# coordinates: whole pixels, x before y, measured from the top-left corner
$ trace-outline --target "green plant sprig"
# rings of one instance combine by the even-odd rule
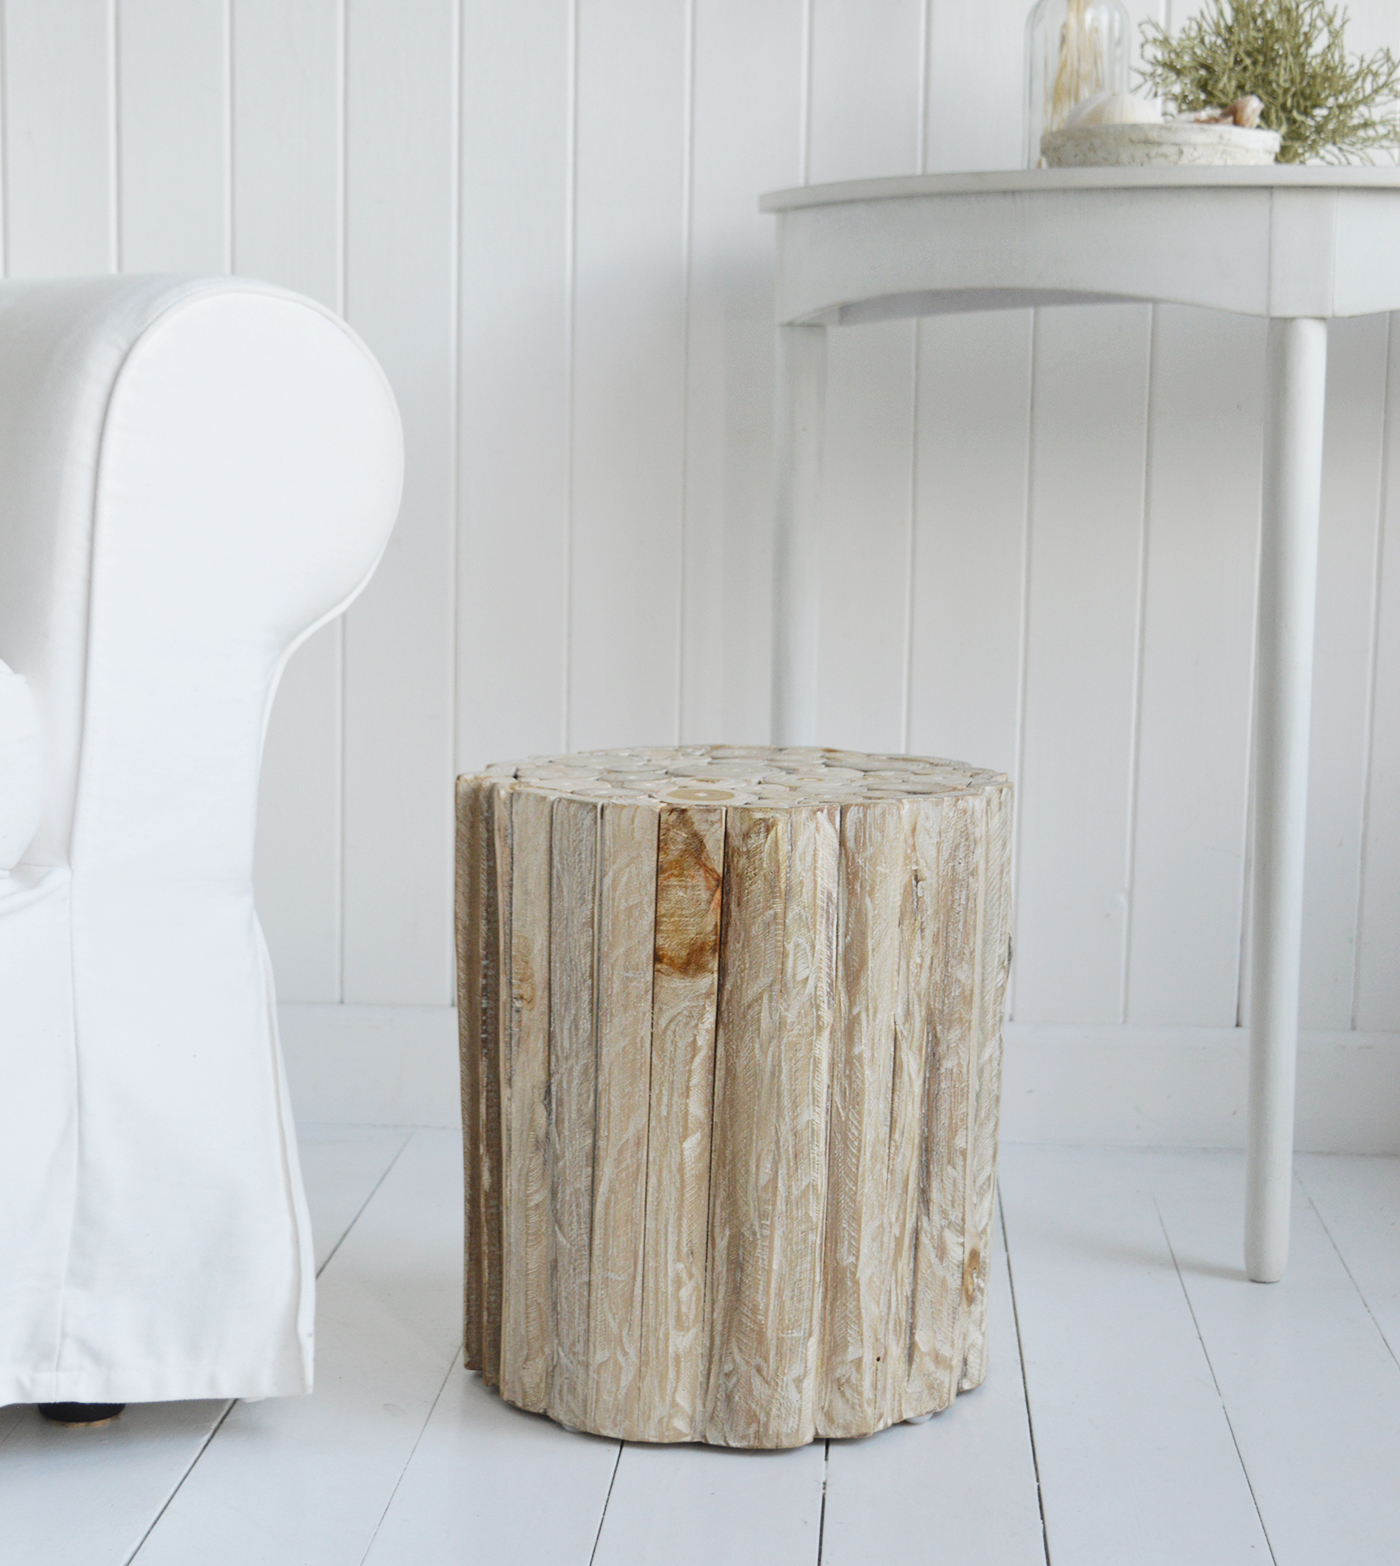
[[[1347,12],[1326,6],[1325,0],[1213,0],[1174,37],[1152,20],[1142,25],[1143,84],[1187,114],[1253,94],[1264,102],[1261,124],[1282,134],[1279,162],[1348,162],[1375,149],[1400,145],[1400,125],[1392,106],[1400,96],[1400,62],[1386,49],[1349,59],[1343,46]]]

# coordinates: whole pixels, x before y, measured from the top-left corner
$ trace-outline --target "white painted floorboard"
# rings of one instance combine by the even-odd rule
[[[717,1566],[817,1566],[820,1531],[825,1442],[786,1452],[749,1452],[690,1445],[664,1446],[625,1445],[602,1527],[593,1566]]]
[[[942,1566],[1249,1566],[1393,1566],[1400,1556],[1400,1247],[1400,1159],[1317,1155],[1300,1160],[1292,1267],[1280,1286],[1247,1285],[1238,1265],[1242,1172],[1239,1155],[1010,1146],[1003,1149],[1003,1203],[1009,1266],[999,1247],[992,1305],[992,1368],[984,1386],[926,1425],[774,1455],[625,1445],[578,1435],[509,1408],[460,1366],[460,1148],[454,1133],[373,1128],[304,1128],[301,1143],[319,1259],[330,1256],[320,1283],[317,1390],[312,1397],[232,1405],[193,1402],[132,1408],[111,1428],[82,1434],[45,1426],[31,1409],[0,1409],[0,1566],[491,1566]]]
[[[1267,1287],[1244,1285],[1237,1261],[1241,1215],[1242,1158],[1236,1154],[1151,1155],[1151,1177],[1181,1273],[1278,1566],[1393,1566],[1400,1557],[1400,1369],[1313,1206],[1296,1191],[1289,1265],[1283,1282]],[[1236,1199],[1221,1201],[1222,1189]]]
[[[321,1125],[298,1127],[298,1139],[303,1178],[311,1217],[316,1270],[318,1276],[407,1143],[412,1132],[405,1128]]]
[[[27,1407],[0,1449],[0,1561],[6,1566],[125,1566],[181,1479],[191,1468],[229,1405],[223,1401],[189,1401],[132,1406],[113,1425],[88,1431],[71,1431],[48,1423]]]
[[[1269,1560],[1268,1544],[1164,1236],[1150,1183],[1151,1155],[1085,1149],[1012,1146],[1002,1149],[1002,1196],[1051,1561],[1059,1566],[1231,1566]]]
[[[570,1433],[547,1418],[515,1411],[458,1363],[450,1374],[366,1559],[366,1566],[427,1566],[435,1562],[478,1561],[496,1566],[534,1566],[538,1563],[587,1563],[595,1542],[617,1464],[619,1442]]]
[[[251,1562],[330,1566],[362,1561],[459,1349],[461,1275],[461,1140],[449,1131],[416,1131],[326,1268],[318,1288],[316,1392],[310,1397],[237,1404],[137,1555],[139,1566],[250,1566]]]
[[[32,1407],[0,1409],[0,1564],[17,1566],[125,1566],[194,1462],[230,1405],[222,1399],[132,1406],[115,1425],[87,1432],[60,1429],[44,1422]],[[339,1242],[410,1135],[403,1129],[312,1127],[300,1130],[300,1151],[311,1214],[318,1269]]]
[[[997,1229],[989,1315],[990,1367],[984,1384],[923,1425],[898,1427],[863,1440],[830,1442],[821,1559],[824,1566],[860,1566],[875,1560],[883,1566],[917,1566],[943,1560],[980,1566],[1046,1566],[1043,1529],[1004,1241]]]
[[[1298,1159],[1299,1181],[1338,1251],[1394,1357],[1400,1362],[1400,1158],[1315,1154]]]

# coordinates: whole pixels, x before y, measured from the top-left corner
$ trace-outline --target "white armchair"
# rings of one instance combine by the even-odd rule
[[[385,546],[398,505],[402,443],[392,395],[372,357],[339,320],[304,299],[237,280],[114,279],[0,284],[0,658],[15,674],[0,673],[0,1402],[130,1402],[307,1391],[312,1371],[313,1274],[307,1220],[277,1038],[272,976],[253,904],[251,870],[260,755],[272,698],[288,653],[361,591]]]

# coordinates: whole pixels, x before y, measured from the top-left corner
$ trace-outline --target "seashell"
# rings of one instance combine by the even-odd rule
[[[1161,123],[1163,118],[1159,100],[1138,98],[1126,93],[1102,92],[1083,99],[1071,109],[1067,117],[1065,128],[1099,125]]]
[[[1209,107],[1193,114],[1178,116],[1173,123],[1234,125],[1240,128],[1251,129],[1258,127],[1264,106],[1262,100],[1252,94],[1237,99],[1225,108]]]

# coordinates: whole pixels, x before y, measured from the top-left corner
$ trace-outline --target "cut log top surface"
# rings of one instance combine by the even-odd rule
[[[633,748],[537,758],[492,766],[487,775],[552,795],[630,804],[751,806],[772,809],[829,804],[853,804],[936,795],[972,795],[1006,784],[1006,775],[946,759],[860,753],[832,749],[711,746]]]

